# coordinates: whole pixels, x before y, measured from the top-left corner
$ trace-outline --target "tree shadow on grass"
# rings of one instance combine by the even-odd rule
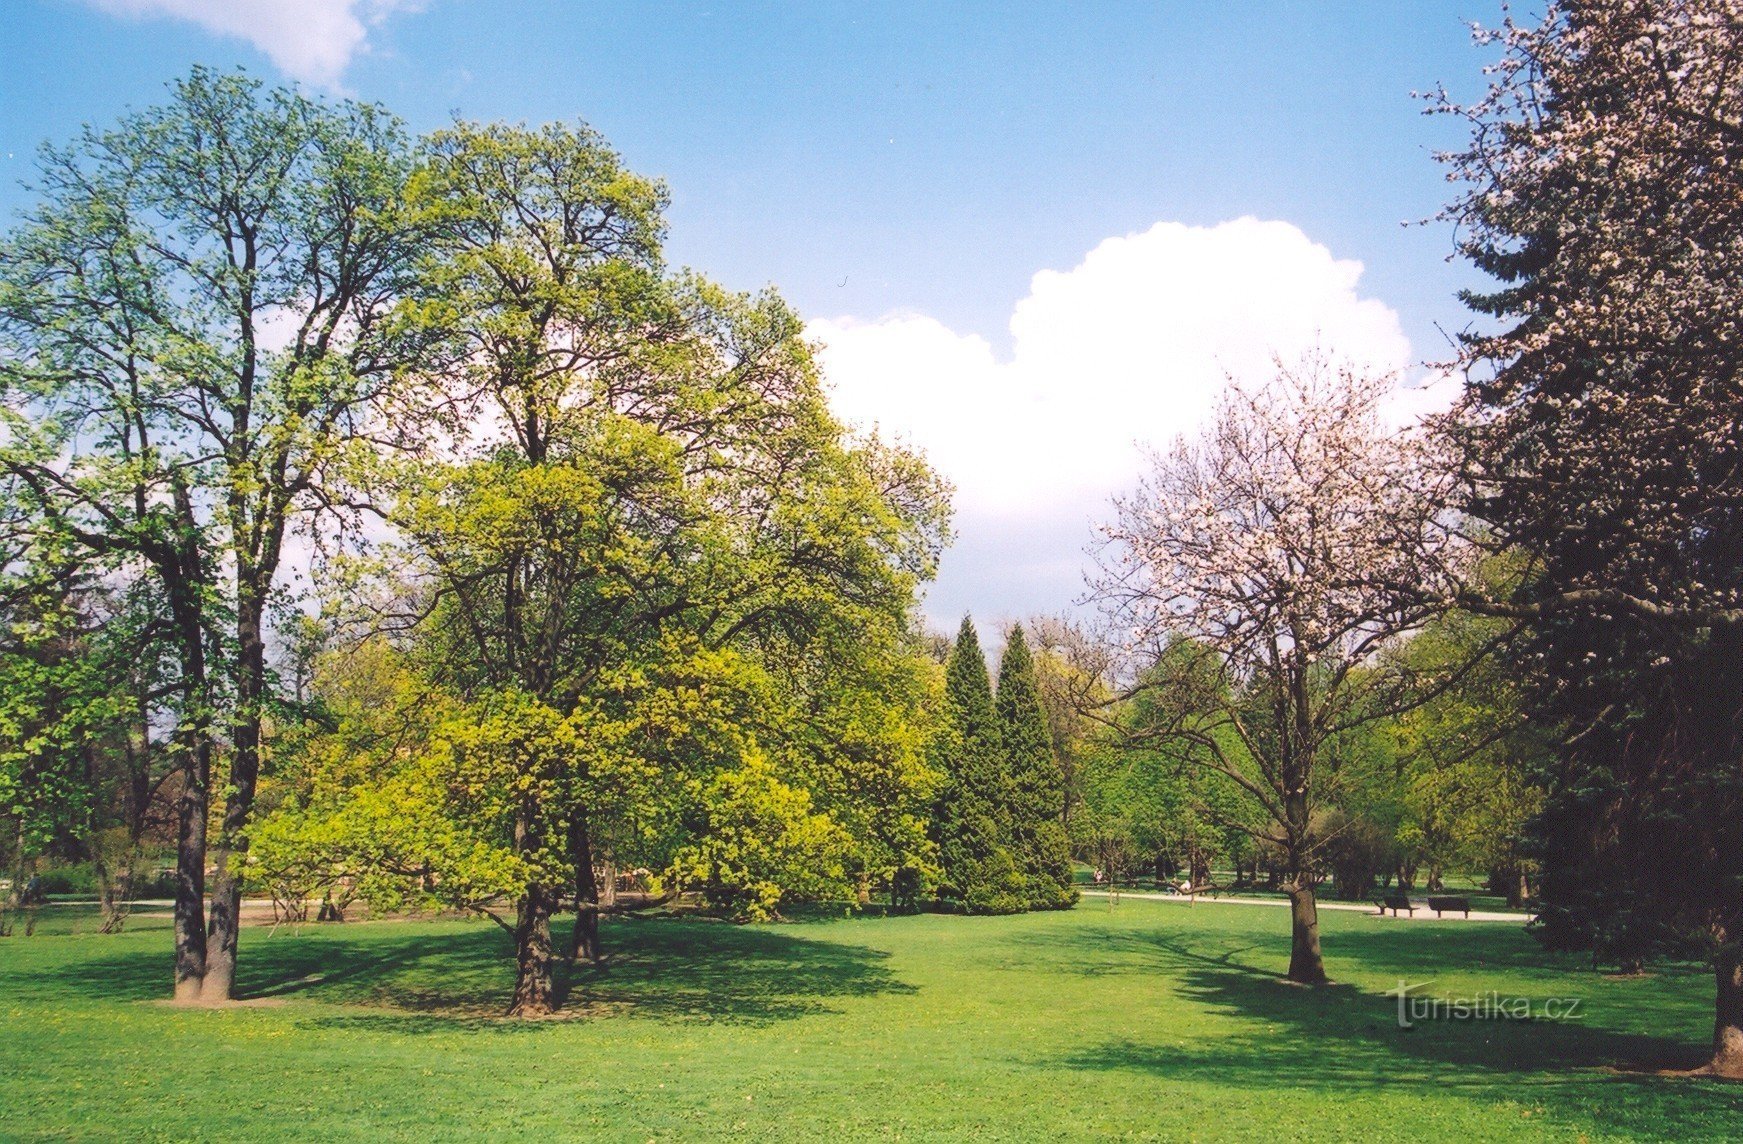
[[[1480,996],[1485,989],[1510,998],[1586,997],[1581,1020],[1425,1019],[1401,1029],[1397,997],[1379,988],[1340,983],[1311,989],[1286,982],[1278,973],[1287,954],[1287,933],[1279,935],[1276,947],[1232,949],[1205,934],[1165,930],[1111,932],[1104,945],[1120,962],[1156,976],[1158,984],[1206,1011],[1242,1021],[1238,1031],[1186,1041],[1124,1039],[1077,1049],[1045,1063],[1088,1071],[1133,1070],[1162,1079],[1218,1084],[1255,1083],[1337,1096],[1393,1089],[1401,1095],[1443,1095],[1488,1103],[1510,1100],[1556,1113],[1600,1118],[1607,1127],[1654,1137],[1709,1136],[1716,1125],[1743,1112],[1743,1086],[1692,1082],[1650,1075],[1653,1070],[1687,1068],[1702,1062],[1704,1049],[1686,1035],[1700,1029],[1700,1014],[1682,1002],[1667,1009],[1664,988],[1610,992],[1593,1004],[1595,977],[1565,971],[1563,960],[1515,938],[1432,929],[1342,931],[1325,939],[1330,966],[1366,979],[1393,975],[1416,983],[1439,976],[1456,977],[1455,988],[1425,990],[1429,996]]]
[[[625,921],[607,928],[604,939],[608,960],[603,968],[578,967],[571,982],[568,1003],[617,1009],[648,1018],[762,1024],[833,1010],[836,999],[916,992],[915,987],[896,978],[884,964],[890,954],[863,946],[783,932],[784,927],[738,926],[708,920],[651,918]]]
[[[882,950],[801,936],[768,927],[744,927],[697,919],[647,919],[610,923],[603,932],[609,960],[602,968],[583,965],[559,973],[559,993],[572,1016],[624,1015],[658,1020],[764,1024],[831,1010],[836,999],[915,991],[888,971]],[[481,924],[428,926],[411,924],[315,927],[267,936],[245,931],[236,994],[243,1001],[301,998],[326,1004],[369,1007],[373,1013],[321,1015],[316,1023],[378,1025],[401,1033],[454,1027],[455,1022],[537,1027],[539,1022],[498,1021],[510,1002],[514,969],[511,940],[495,926]],[[163,1000],[169,993],[169,963],[162,945],[135,943],[123,950],[97,950],[80,940],[64,948],[82,955],[16,974],[0,969],[0,997],[49,1002],[69,996],[134,1001]]]

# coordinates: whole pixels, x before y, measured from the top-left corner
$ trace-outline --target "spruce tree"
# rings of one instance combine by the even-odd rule
[[[1021,625],[1012,626],[1000,664],[995,708],[1005,765],[1006,785],[1006,839],[1019,872],[1023,876],[1029,908],[1063,908],[1074,904],[1078,896],[1071,886],[1068,846],[1063,823],[1065,798],[1063,773],[1053,747],[1033,661]]]
[[[1020,912],[1026,905],[1025,884],[1005,843],[1008,830],[1009,783],[999,736],[999,724],[984,658],[973,622],[966,616],[946,665],[946,707],[949,725],[942,767],[946,775],[935,817],[942,873],[939,895],[943,905],[973,913]]]

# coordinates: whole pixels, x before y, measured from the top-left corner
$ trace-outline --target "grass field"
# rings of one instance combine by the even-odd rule
[[[1614,980],[1545,954],[1508,924],[1410,923],[1329,911],[1322,920],[1333,987],[1311,991],[1280,983],[1288,943],[1283,912],[1247,906],[1126,901],[1115,910],[1091,901],[1068,913],[977,919],[936,916],[821,920],[751,928],[677,917],[616,922],[606,930],[616,963],[575,978],[567,1020],[502,1021],[509,982],[505,935],[482,922],[383,922],[246,933],[241,990],[254,1003],[222,1011],[167,1008],[168,932],[156,918],[119,937],[68,934],[80,915],[51,909],[35,937],[0,939],[0,1139],[443,1139],[462,1137],[835,1139],[1628,1138],[1720,1139],[1743,1131],[1743,1086],[1630,1071],[1698,1062],[1709,1025],[1709,979],[1692,971]],[[1401,1031],[1390,991],[1402,977],[1439,993],[1584,998],[1579,1021],[1436,1021]]]

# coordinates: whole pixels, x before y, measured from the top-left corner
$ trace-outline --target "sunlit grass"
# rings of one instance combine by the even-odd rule
[[[1743,1121],[1743,1086],[1656,1076],[1642,1070],[1697,1062],[1710,1020],[1709,980],[1689,971],[1622,980],[1593,975],[1506,925],[1418,924],[1329,911],[1322,919],[1333,988],[1304,990],[1277,979],[1287,960],[1286,920],[1270,909],[1129,901],[1012,918],[853,918],[753,928],[674,918],[616,922],[606,933],[616,961],[571,982],[568,1018],[534,1023],[499,1019],[510,988],[507,937],[485,922],[388,922],[247,932],[241,991],[253,1004],[224,1011],[167,1008],[168,934],[156,918],[119,937],[69,933],[78,915],[45,911],[36,937],[0,941],[0,1138],[427,1139],[528,1136],[680,1139],[712,1134],[766,1138],[1275,1138],[1726,1137]],[[1443,993],[1586,998],[1585,1019],[1575,1022],[1438,1022],[1400,1031],[1390,996],[1400,977]]]

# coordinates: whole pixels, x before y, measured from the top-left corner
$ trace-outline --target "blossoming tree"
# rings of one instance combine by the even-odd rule
[[[1205,436],[1157,456],[1137,495],[1119,502],[1097,595],[1113,608],[1144,666],[1134,687],[1167,696],[1143,731],[1147,746],[1173,752],[1182,764],[1233,782],[1262,813],[1218,818],[1278,848],[1292,908],[1291,980],[1324,982],[1315,889],[1328,837],[1323,811],[1335,786],[1340,736],[1416,701],[1421,681],[1397,665],[1382,665],[1378,654],[1432,615],[1434,587],[1445,584],[1452,541],[1436,509],[1435,470],[1419,436],[1385,431],[1381,408],[1394,380],[1312,355],[1258,383],[1233,383]]]

